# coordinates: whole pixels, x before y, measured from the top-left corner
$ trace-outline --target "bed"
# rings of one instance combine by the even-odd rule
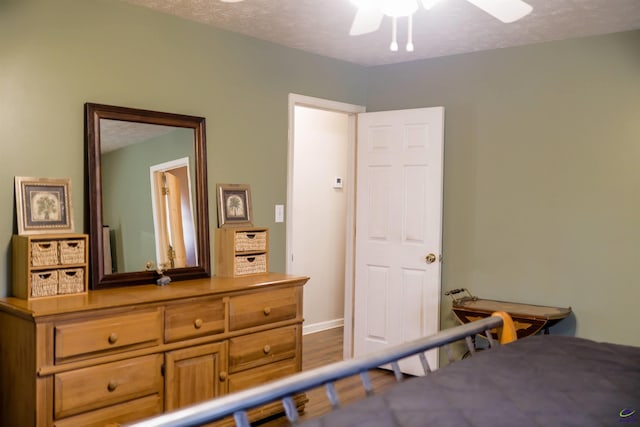
[[[135,424],[139,427],[178,426],[195,426],[233,414],[238,426],[248,426],[245,409],[282,398],[284,408],[290,420],[296,423],[298,415],[290,397],[299,392],[320,386],[326,386],[328,398],[336,409],[326,415],[297,424],[305,427],[378,426],[457,426],[609,426],[624,423],[640,425],[640,409],[640,348],[592,341],[579,338],[549,335],[536,335],[498,346],[492,338],[491,330],[499,329],[502,342],[510,341],[515,331],[508,315],[502,314],[459,326],[419,340],[365,358],[340,362],[305,372],[265,385],[166,414]],[[334,380],[352,375],[361,375],[364,388],[370,390],[367,373],[368,369],[390,363],[397,377],[402,378],[396,361],[412,355],[420,357],[427,375],[410,378],[379,394],[374,394],[356,403],[341,408],[333,386]],[[473,353],[472,357],[431,372],[423,355],[426,350],[443,346],[449,350],[452,343],[462,340]],[[476,352],[472,345],[472,337],[483,332],[493,348]]]

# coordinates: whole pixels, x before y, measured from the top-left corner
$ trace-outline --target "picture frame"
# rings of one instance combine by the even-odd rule
[[[74,227],[71,197],[71,179],[25,177],[15,176],[15,183],[16,211],[17,216],[18,234],[23,235],[54,233],[72,233]]]
[[[216,190],[218,202],[218,227],[248,226],[252,226],[253,216],[250,189],[250,185],[240,184],[216,184]]]

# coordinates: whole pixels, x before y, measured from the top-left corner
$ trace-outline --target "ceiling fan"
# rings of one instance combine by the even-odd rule
[[[370,33],[376,31],[380,28],[384,16],[392,17],[392,41],[390,47],[392,51],[398,51],[397,38],[397,18],[408,17],[408,39],[406,47],[406,51],[413,51],[412,34],[412,15],[419,9],[418,0],[351,0],[358,8],[357,12],[351,27],[350,35],[355,36]],[[521,0],[466,0],[497,19],[505,23],[514,22],[529,14],[533,7]],[[428,10],[441,0],[421,0],[423,7]]]
[[[377,31],[380,27],[383,19],[386,15],[392,18],[392,42],[390,48],[393,52],[398,50],[397,39],[397,18],[408,17],[408,39],[406,47],[407,51],[413,51],[412,34],[412,16],[419,9],[418,0],[350,0],[358,8],[349,33],[353,36],[361,35]],[[532,6],[521,0],[466,0],[492,16],[505,23],[515,22],[532,12]],[[428,10],[441,0],[420,0],[424,8]],[[244,0],[219,0],[226,3],[236,3]]]

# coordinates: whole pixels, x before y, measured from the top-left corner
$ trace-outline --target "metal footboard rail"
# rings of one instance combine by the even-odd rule
[[[503,324],[503,317],[487,317],[487,318],[441,331],[436,334],[399,345],[389,349],[359,358],[332,363],[328,365],[295,374],[291,376],[249,389],[237,392],[151,418],[129,425],[133,427],[180,427],[197,426],[233,415],[238,427],[249,427],[249,423],[246,411],[255,407],[281,399],[285,412],[292,424],[297,421],[298,415],[293,396],[299,393],[322,386],[326,387],[328,398],[334,408],[340,405],[334,386],[336,380],[360,374],[367,395],[373,392],[367,371],[390,363],[398,381],[402,379],[398,361],[414,355],[420,357],[425,374],[431,372],[424,353],[429,350],[444,346],[450,362],[454,361],[448,344],[465,339],[471,353],[475,351],[471,338],[477,334],[485,334],[491,346],[495,343],[490,332],[492,328],[500,328]]]

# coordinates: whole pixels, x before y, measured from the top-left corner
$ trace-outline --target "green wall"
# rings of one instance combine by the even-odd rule
[[[255,40],[113,0],[0,0],[0,184],[0,202],[5,208],[0,221],[0,295],[7,295],[10,281],[10,235],[16,231],[13,176],[71,177],[77,231],[83,230],[83,103],[92,102],[172,112],[206,117],[211,228],[216,224],[214,189],[217,182],[248,183],[252,188],[255,222],[271,228],[271,269],[284,271],[284,224],[273,224],[273,204],[286,202],[287,136],[287,95],[294,93],[368,106],[369,111],[441,105],[445,106],[445,195],[443,288],[467,287],[482,297],[573,307],[575,316],[555,327],[554,332],[624,343],[640,344],[636,329],[640,316],[634,305],[640,296],[636,272],[640,245],[640,143],[640,31],[491,51],[368,69]],[[442,297],[443,328],[451,324],[449,301]]]
[[[68,177],[72,180],[73,209],[77,232],[83,231],[84,177],[83,104],[91,102],[206,117],[208,178],[211,236],[216,223],[215,183],[241,183],[251,185],[255,223],[271,228],[271,269],[284,272],[285,226],[274,223],[273,205],[286,203],[288,95],[294,93],[364,105],[366,84],[363,67],[282,47],[113,0],[0,0],[0,169],[0,205],[4,206],[0,224],[0,296],[8,295],[10,287],[11,236],[16,230],[13,176]]]
[[[441,58],[426,61],[373,68],[369,73],[367,106],[369,111],[444,105],[445,109],[445,154],[443,256],[443,290],[466,287],[479,297],[574,308],[575,316],[558,324],[551,332],[640,345],[639,275],[640,245],[640,31]],[[449,298],[442,296],[442,327],[453,324]]]

